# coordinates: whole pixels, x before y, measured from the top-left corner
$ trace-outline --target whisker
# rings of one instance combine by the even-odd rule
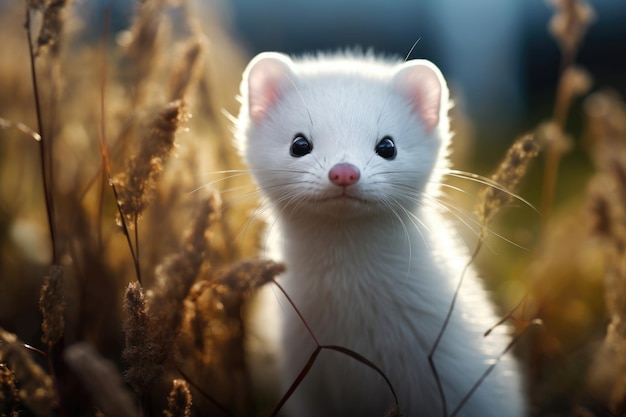
[[[432,205],[437,208],[442,209],[452,215],[468,229],[476,238],[480,238],[484,227],[484,232],[494,236],[514,246],[527,251],[529,249],[511,240],[496,232],[491,228],[481,222],[468,212],[453,205],[453,203],[431,196],[426,193],[417,194],[416,191],[402,184],[394,184],[393,186],[399,189],[409,190],[410,194],[414,194],[413,200],[418,203],[425,202]],[[497,253],[490,243],[485,242],[485,244],[493,253]],[[474,227],[478,225],[478,229]]]
[[[388,201],[383,199],[383,204],[387,206],[392,214],[398,219],[403,229],[405,237],[405,244],[408,244],[409,256],[409,260],[405,277],[405,281],[409,277],[412,263],[412,255],[413,257],[412,245],[409,232],[404,221],[394,208],[394,205],[400,208],[406,212],[406,210],[398,203],[393,199]],[[413,223],[420,234],[421,236],[421,232],[415,223]]]
[[[470,180],[483,185],[491,187],[506,194],[515,199],[523,203],[530,208],[539,215],[541,216],[541,214],[537,208],[525,199],[501,186],[497,183],[490,179],[481,175],[475,174],[468,172],[457,170],[451,169],[443,171],[443,174],[457,178]]]
[[[414,43],[405,57],[404,62],[407,62],[416,47],[421,40],[421,37],[414,42]]]

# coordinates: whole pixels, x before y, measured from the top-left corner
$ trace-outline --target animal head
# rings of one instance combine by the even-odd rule
[[[421,60],[393,63],[370,56],[334,55],[310,57],[295,61],[281,53],[262,53],[253,59],[245,70],[241,87],[242,105],[238,121],[238,144],[259,186],[275,205],[282,209],[290,205],[292,211],[312,211],[338,216],[373,213],[392,207],[410,209],[427,193],[436,193],[439,177],[437,172],[446,167],[449,136],[448,109],[448,91],[441,72],[430,62]]]

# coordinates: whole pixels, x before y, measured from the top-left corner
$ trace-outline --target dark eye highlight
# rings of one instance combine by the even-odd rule
[[[375,149],[376,154],[387,160],[391,160],[395,158],[397,154],[396,146],[392,138],[388,136],[384,136],[376,146]]]
[[[294,157],[301,157],[311,153],[312,149],[312,144],[303,134],[299,133],[295,135],[295,136],[292,142],[290,150],[290,155]]]

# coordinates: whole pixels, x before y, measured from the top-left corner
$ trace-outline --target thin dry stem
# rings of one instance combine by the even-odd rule
[[[25,15],[25,27],[27,35],[29,54],[30,72],[34,98],[37,121],[37,126],[40,138],[39,142],[39,152],[41,173],[50,238],[52,249],[52,263],[56,265],[58,256],[57,250],[54,202],[53,183],[51,175],[51,147],[46,138],[43,131],[43,122],[40,97],[36,67],[35,62],[36,57],[32,40],[31,27],[31,3],[27,3]]]
[[[26,125],[20,122],[13,122],[9,120],[0,117],[0,129],[5,129],[14,128],[23,133],[27,135],[33,139],[38,142],[41,141],[41,136],[36,132]]]
[[[585,0],[552,0],[556,8],[556,12],[549,25],[549,29],[560,46],[562,54],[561,67],[561,75],[559,79],[551,123],[554,125],[553,130],[554,134],[547,137],[559,140],[545,142],[546,154],[542,195],[543,228],[545,229],[547,222],[551,215],[557,183],[560,161],[567,147],[561,146],[565,140],[565,130],[567,118],[572,101],[577,97],[587,92],[591,85],[589,78],[586,73],[573,67],[579,46],[589,25],[593,22],[595,14],[593,10]]]
[[[480,195],[480,203],[476,210],[482,226],[476,246],[469,259],[462,271],[444,321],[429,353],[428,357],[429,365],[435,379],[442,404],[443,416],[448,417],[448,407],[443,386],[435,361],[435,356],[440,342],[447,328],[453,312],[466,275],[469,268],[473,264],[481,249],[483,244],[488,225],[496,214],[504,207],[511,202],[520,183],[526,173],[530,163],[538,154],[539,150],[533,135],[528,134],[518,139],[509,149],[505,157],[498,167],[496,171],[490,178],[490,183],[499,185],[498,187],[488,186]],[[482,378],[475,385],[468,395],[468,399],[482,382]],[[453,412],[453,415],[459,410],[458,406]]]

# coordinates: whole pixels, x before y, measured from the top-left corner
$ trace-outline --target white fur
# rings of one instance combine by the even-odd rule
[[[388,62],[369,56],[323,56],[294,61],[281,54],[267,52],[256,57],[244,72],[238,143],[258,185],[271,204],[270,241],[277,257],[287,265],[287,272],[279,279],[322,344],[338,345],[357,351],[384,371],[398,394],[401,410],[408,416],[443,416],[441,401],[427,356],[443,323],[462,272],[469,259],[468,250],[458,243],[457,235],[442,214],[437,201],[441,171],[446,167],[449,137],[448,90],[439,70],[428,61]],[[510,338],[500,331],[483,338],[483,332],[499,320],[471,267],[466,275],[451,321],[433,358],[443,383],[449,414],[508,343]],[[384,380],[367,366],[337,352],[323,351],[286,407],[293,416],[382,416],[394,403]],[[525,416],[522,381],[514,359],[506,354],[458,414],[462,416]],[[278,344],[283,390],[293,382],[316,346],[292,308],[274,292],[264,299],[265,307],[279,316],[281,333]],[[349,163],[360,169],[360,181],[344,189],[330,182],[328,171],[337,163]],[[303,133],[314,145],[311,153],[297,159],[288,152],[295,133]],[[375,154],[375,145],[386,135],[394,139],[398,152],[396,158],[388,161]],[[327,199],[345,193],[358,199]],[[263,331],[271,334],[274,322],[265,322]]]

